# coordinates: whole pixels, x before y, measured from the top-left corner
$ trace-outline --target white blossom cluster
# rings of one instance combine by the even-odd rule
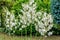
[[[12,28],[16,25],[15,21],[15,17],[12,11],[11,13],[8,9],[9,8],[3,8],[3,9],[5,13],[5,23],[6,31],[9,30],[7,31],[14,30]]]
[[[41,11],[36,12],[36,2],[35,4],[34,0],[30,0],[29,3],[24,4],[26,3],[22,3],[23,10],[22,8],[21,11],[23,15],[19,14],[18,17],[20,18],[19,23],[17,20],[19,19],[15,19],[14,14],[9,12],[10,11],[6,10],[6,27],[9,27],[11,31],[12,30],[14,29],[11,27],[15,27],[16,30],[17,28],[17,26],[16,25],[20,26],[21,24],[21,28],[19,28],[19,30],[23,30],[21,29],[24,28],[28,26],[29,26],[29,24],[33,23],[35,26],[37,32],[38,30],[38,32],[42,34],[40,35],[45,35],[46,32],[50,30],[53,26],[53,21],[52,17],[50,13],[48,13]],[[15,32],[14,30],[13,32]],[[19,24],[17,24],[17,23],[18,23]]]
[[[40,21],[39,19],[35,25],[36,26],[36,30],[40,32],[41,34],[42,35],[43,35],[53,27],[53,20],[51,15],[46,13],[45,11],[42,15],[42,18],[40,15],[41,19]]]
[[[53,34],[53,30],[52,32],[48,32],[48,36],[51,36]]]
[[[42,12],[43,11],[36,12],[36,2],[35,4],[33,0],[32,2],[30,2],[26,4],[22,4],[23,9],[20,11],[24,14],[22,15],[20,15],[21,20],[20,20],[22,24],[26,25],[26,26],[30,24],[31,23],[33,23],[35,26],[37,32],[38,30],[41,34],[42,35],[43,35],[53,27],[53,19],[50,13]],[[34,4],[33,5],[33,3],[34,3]]]

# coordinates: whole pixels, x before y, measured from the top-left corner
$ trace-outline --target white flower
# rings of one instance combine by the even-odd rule
[[[21,12],[25,14],[25,11],[21,10]],[[20,14],[19,16],[21,17]]]
[[[42,14],[42,12],[40,11],[35,14],[40,17]]]
[[[48,22],[46,20],[44,24],[46,27],[48,24]]]
[[[15,31],[12,32],[15,33]]]
[[[28,19],[32,18],[31,17],[31,14],[29,13],[26,14]]]
[[[11,23],[12,26],[15,26],[15,23]]]
[[[40,28],[45,28],[43,23],[42,22],[38,22],[39,29]]]
[[[29,0],[29,5],[33,5],[31,4],[34,3],[34,0]]]
[[[35,21],[38,22],[38,20],[39,19],[35,18]]]
[[[9,21],[6,21],[6,24],[9,24]]]
[[[22,25],[20,23],[19,21],[19,25]]]
[[[23,25],[22,26],[21,28],[25,28],[27,26]]]
[[[36,17],[32,17],[32,20],[36,19],[34,18]]]
[[[13,20],[14,19],[14,15],[12,13],[10,16],[10,20]]]
[[[17,29],[17,26],[14,28]]]
[[[37,26],[35,23],[35,27],[36,31],[40,32],[39,31],[38,24]]]
[[[19,28],[19,31],[23,29],[21,28]]]
[[[36,3],[35,2],[32,6],[34,11],[36,8]]]
[[[48,36],[51,36],[53,33],[54,32],[48,32]]]
[[[7,19],[7,21],[10,21],[10,19]]]
[[[44,11],[44,17],[48,16],[47,15],[46,11],[45,13]]]
[[[22,22],[24,21],[20,20],[21,23],[24,23]]]
[[[46,34],[45,37],[47,37]]]
[[[6,15],[10,15],[10,13],[7,9],[6,14]]]
[[[6,27],[9,27],[9,25],[6,25]]]
[[[25,12],[25,10],[28,10],[29,6],[28,4],[22,4],[22,6]]]
[[[39,29],[39,31],[41,34],[42,35],[46,34],[45,33],[45,29]]]

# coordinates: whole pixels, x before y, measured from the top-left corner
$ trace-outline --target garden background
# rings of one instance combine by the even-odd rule
[[[41,38],[44,37],[52,36],[52,37],[57,38],[55,37],[60,38],[58,37],[56,36],[58,35],[60,35],[60,24],[59,26],[60,20],[59,22],[60,19],[57,18],[60,18],[60,14],[57,13],[60,13],[60,12],[56,10],[60,10],[59,7],[60,9],[59,5],[58,7],[60,1],[56,0],[55,1],[53,0],[0,0],[0,31],[2,38],[1,36],[1,40],[4,40],[5,37],[9,37],[5,35],[9,35],[9,36],[13,37],[13,39],[11,38],[8,40],[15,40],[16,37],[16,40],[20,40],[20,38],[23,38],[21,40],[24,40],[25,37],[27,38],[25,40],[31,40],[29,39],[34,40],[35,40],[34,36],[35,38],[36,36],[37,40],[46,40],[46,38]],[[50,39],[52,38],[50,37],[48,38]],[[56,35],[54,36],[52,35]],[[53,38],[52,39],[53,40]]]

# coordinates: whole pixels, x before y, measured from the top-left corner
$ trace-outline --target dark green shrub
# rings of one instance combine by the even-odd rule
[[[51,9],[52,15],[54,18],[54,23],[60,24],[60,1],[58,0],[51,0]]]
[[[54,27],[51,28],[53,29],[51,29],[46,33],[51,32],[53,32],[53,35],[60,35],[60,29],[58,29]]]
[[[26,36],[24,35],[31,36],[29,35],[36,36],[34,35],[38,36],[41,34],[35,30],[35,26],[33,24],[29,24],[31,25],[26,27],[27,28],[22,28],[22,30],[21,31],[17,30],[16,29],[15,35],[21,35]]]

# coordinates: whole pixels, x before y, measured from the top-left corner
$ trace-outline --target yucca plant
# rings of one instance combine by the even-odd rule
[[[43,10],[39,9],[39,11],[37,11],[38,10],[37,8],[38,5],[37,5],[37,2],[35,2],[35,0],[29,0],[29,2],[25,3],[24,2],[21,2],[22,3],[18,2],[17,3],[13,5],[12,9],[14,10],[14,12],[9,11],[9,8],[3,8],[6,14],[4,22],[5,21],[5,25],[6,26],[4,31],[7,32],[8,34],[17,34],[18,35],[19,34],[20,35],[21,34],[21,30],[23,35],[25,35],[26,33],[25,31],[26,31],[27,28],[27,34],[35,34],[36,33],[36,31],[39,32],[41,35],[45,35],[47,31],[49,31],[53,27],[53,20],[51,14],[46,12],[46,11],[43,11]],[[41,4],[40,7],[43,7],[44,10],[44,7],[47,7],[47,4],[41,0],[39,2],[41,1],[42,2]],[[43,5],[43,3],[46,4],[45,6]],[[20,7],[22,7],[21,9]],[[17,16],[15,16],[16,14]],[[16,5],[19,4],[19,5]],[[15,13],[15,12],[17,12]],[[21,14],[23,14],[21,15]],[[43,7],[44,6],[44,7]],[[46,9],[47,9],[47,8]],[[18,14],[18,15],[17,14]]]

